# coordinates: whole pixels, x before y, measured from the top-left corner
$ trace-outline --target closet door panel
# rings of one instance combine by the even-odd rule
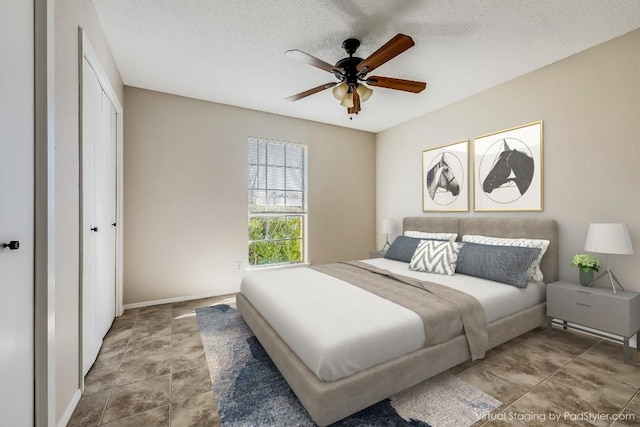
[[[108,97],[101,91],[100,106],[100,132],[96,136],[95,146],[96,160],[95,165],[96,223],[100,229],[96,236],[96,252],[95,305],[96,336],[101,341],[109,329],[115,317],[115,227],[112,225],[115,221],[115,138],[116,134],[115,111]]]
[[[85,72],[83,76],[82,135],[82,208],[83,212],[82,217],[81,237],[83,242],[82,263],[82,290],[83,312],[82,326],[83,330],[83,375],[87,373],[97,356],[100,347],[96,345],[95,330],[95,315],[94,311],[95,303],[95,252],[96,234],[92,229],[96,227],[95,218],[95,147],[94,143],[99,126],[97,122],[99,102],[101,90],[91,68],[85,60],[84,65]]]

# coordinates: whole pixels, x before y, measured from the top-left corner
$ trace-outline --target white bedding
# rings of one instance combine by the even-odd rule
[[[424,331],[423,322],[419,315],[408,309],[340,280],[308,268],[299,267],[280,270],[254,272],[246,275],[241,284],[241,292],[260,313],[263,317],[312,372],[322,380],[331,381],[338,379],[420,348],[424,346]]]
[[[343,281],[304,267],[252,272],[247,274],[241,284],[241,292],[311,371],[323,381],[333,381],[418,349],[424,346],[424,329],[422,319],[412,311]],[[381,258],[363,261],[375,266],[408,276],[445,285],[468,293],[476,298],[484,308],[488,322],[537,304],[545,299],[545,284],[532,282],[524,289],[464,275],[446,276],[410,271],[407,263]]]

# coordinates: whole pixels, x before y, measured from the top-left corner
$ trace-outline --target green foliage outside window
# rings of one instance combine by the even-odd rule
[[[253,217],[249,218],[249,265],[262,265],[284,263],[291,263],[302,262],[303,258],[302,247],[302,239],[303,225],[302,216],[284,216],[280,217]]]

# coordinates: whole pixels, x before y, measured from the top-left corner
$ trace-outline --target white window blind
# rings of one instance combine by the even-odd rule
[[[254,213],[263,212],[294,212],[301,213],[306,212],[305,181],[305,153],[306,149],[305,145],[255,138],[249,138],[249,210]]]

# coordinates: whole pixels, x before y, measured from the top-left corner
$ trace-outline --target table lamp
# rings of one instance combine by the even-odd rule
[[[386,242],[382,249],[383,250],[387,250],[390,246],[390,244],[388,240],[388,235],[393,232],[392,231],[392,221],[389,219],[382,219],[380,224],[380,228],[379,230],[380,234],[385,234],[386,236]]]
[[[590,223],[585,245],[585,250],[591,252],[606,254],[607,266],[606,270],[596,277],[590,285],[594,283],[606,274],[609,278],[614,294],[616,293],[615,283],[617,283],[621,290],[624,290],[620,282],[610,268],[609,259],[609,254],[619,254],[628,255],[634,253],[632,244],[627,225],[622,223]]]

